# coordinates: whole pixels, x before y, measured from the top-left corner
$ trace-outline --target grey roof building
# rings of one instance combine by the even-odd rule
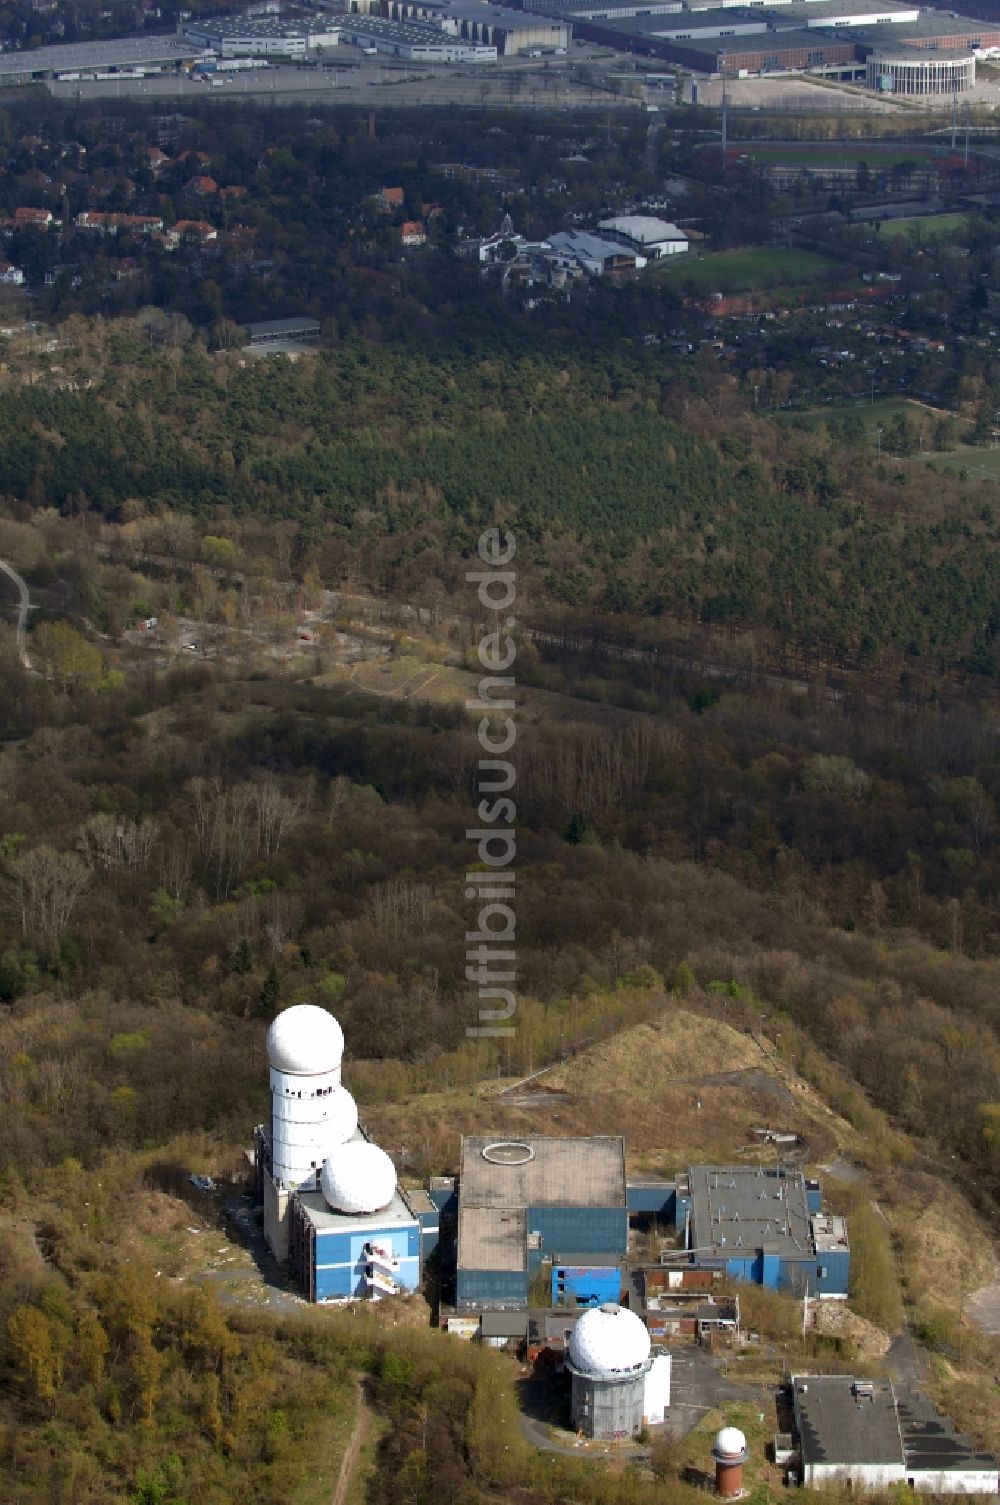
[[[977,1495],[997,1494],[998,1468],[996,1459],[978,1452],[924,1397],[906,1388],[897,1392],[891,1382],[856,1379],[845,1375],[797,1375],[791,1380],[802,1484],[813,1487],[847,1483],[853,1488],[880,1490],[903,1483],[915,1491],[936,1494]]]

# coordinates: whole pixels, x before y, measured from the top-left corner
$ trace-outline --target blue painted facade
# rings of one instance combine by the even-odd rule
[[[456,1277],[456,1305],[460,1311],[467,1306],[487,1305],[499,1308],[524,1309],[528,1304],[528,1271],[487,1271],[458,1269]]]
[[[530,1271],[535,1270],[544,1258],[553,1259],[562,1251],[584,1254],[617,1254],[624,1257],[628,1247],[628,1214],[626,1208],[606,1207],[591,1207],[573,1208],[551,1207],[527,1208],[526,1225],[529,1238],[528,1262]],[[530,1248],[531,1234],[540,1234],[540,1248]]]
[[[553,1307],[589,1308],[598,1306],[606,1302],[618,1303],[621,1295],[621,1279],[619,1266],[554,1265],[552,1271],[551,1302]]]
[[[366,1273],[371,1262],[365,1248],[373,1241],[391,1253],[395,1264],[390,1277],[405,1291],[417,1290],[420,1282],[420,1229],[416,1221],[407,1227],[378,1228],[374,1218],[371,1226],[356,1231],[334,1232],[317,1231],[314,1242],[314,1299],[319,1302],[345,1297],[365,1297],[368,1293]]]
[[[792,1259],[758,1249],[740,1256],[727,1258],[724,1263],[726,1274],[734,1280],[760,1285],[768,1289],[787,1292],[798,1297],[843,1296],[847,1294],[850,1269],[850,1254],[846,1251],[822,1252]],[[711,1265],[718,1262],[706,1259],[702,1264]]]
[[[675,1223],[676,1213],[677,1189],[675,1185],[666,1183],[628,1183],[626,1189],[627,1209],[629,1213],[649,1215],[666,1222]]]
[[[432,1212],[418,1211],[416,1215],[421,1231],[421,1257],[425,1260],[438,1246],[440,1234],[440,1212],[436,1209]]]
[[[821,1186],[818,1180],[809,1179],[805,1181],[807,1201],[807,1207],[810,1214],[819,1214],[822,1210],[822,1201]]]

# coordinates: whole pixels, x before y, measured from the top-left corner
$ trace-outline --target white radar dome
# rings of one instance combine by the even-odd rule
[[[588,1374],[610,1374],[638,1369],[648,1360],[651,1348],[650,1336],[641,1319],[628,1309],[610,1303],[589,1310],[579,1319],[570,1337],[569,1348],[570,1363],[577,1369]]]
[[[720,1429],[715,1440],[714,1451],[717,1456],[738,1458],[746,1451],[747,1445],[745,1436],[740,1429],[731,1426]]]
[[[343,1056],[344,1036],[338,1021],[326,1010],[311,1003],[289,1007],[274,1019],[267,1033],[267,1050],[271,1067],[284,1073],[307,1075],[321,1074],[338,1069]]]
[[[346,1088],[338,1086],[330,1096],[324,1126],[330,1144],[342,1145],[351,1140],[358,1128],[358,1109],[354,1098]]]
[[[394,1164],[386,1152],[379,1147],[364,1140],[353,1140],[339,1148],[322,1164],[321,1183],[323,1195],[333,1210],[349,1214],[367,1214],[377,1212],[388,1206],[395,1194],[397,1180]]]

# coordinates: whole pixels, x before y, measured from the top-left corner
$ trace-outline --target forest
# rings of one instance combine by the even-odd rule
[[[509,1370],[497,1355],[374,1316],[248,1311],[182,1279],[168,1261],[166,1214],[197,1217],[185,1173],[194,1166],[245,1184],[245,1149],[266,1105],[261,1039],[277,1009],[310,1000],[334,1009],[352,1043],[351,1086],[372,1116],[402,1109],[425,1130],[409,1140],[403,1169],[413,1179],[456,1170],[458,1143],[432,1127],[440,1095],[568,1059],[681,1009],[758,1039],[849,1127],[872,1176],[938,1187],[993,1220],[1000,1195],[997,884],[1000,879],[1000,767],[993,721],[1000,609],[995,484],[939,474],[919,455],[873,453],[864,431],[840,419],[780,427],[711,351],[681,361],[600,321],[601,292],[577,333],[543,319],[532,334],[463,321],[457,338],[417,311],[405,332],[327,329],[323,349],[296,363],[215,350],[185,317],[149,307],[114,321],[73,315],[49,349],[11,341],[0,377],[0,555],[23,573],[33,597],[26,673],[12,629],[0,628],[0,1353],[0,1494],[14,1505],[309,1505],[334,1486],[305,1462],[339,1457],[360,1390],[380,1424],[366,1488],[370,1501],[618,1501],[665,1505],[695,1498],[671,1467],[614,1475],[524,1444]],[[466,707],[481,616],[465,578],[482,525],[495,519],[518,539],[518,1031],[508,1042],[468,1041],[465,878],[478,742]],[[989,1353],[913,1279],[914,1260],[861,1209],[858,1233],[890,1270],[866,1309],[893,1325],[903,1304],[984,1438]],[[405,692],[363,677],[366,657],[423,670]],[[314,653],[271,651],[308,618],[317,624]],[[184,622],[203,651],[170,651]],[[163,637],[141,645],[139,623],[156,618]],[[421,689],[440,669],[451,693]]]

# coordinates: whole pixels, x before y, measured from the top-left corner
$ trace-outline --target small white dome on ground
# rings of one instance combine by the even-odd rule
[[[714,1449],[716,1456],[738,1458],[746,1451],[747,1445],[745,1436],[742,1431],[735,1427],[723,1427],[718,1433],[715,1440]]]
[[[609,1303],[585,1312],[574,1328],[569,1341],[569,1358],[572,1366],[587,1374],[614,1374],[639,1369],[649,1359],[651,1344],[649,1333],[640,1318],[628,1309]]]
[[[379,1211],[387,1207],[395,1195],[397,1180],[394,1164],[386,1152],[376,1145],[359,1139],[343,1145],[324,1161],[321,1176],[322,1192],[331,1209],[348,1214],[367,1214]]]
[[[267,1048],[270,1065],[276,1070],[290,1074],[315,1075],[337,1070],[340,1066],[344,1047],[344,1035],[336,1018],[326,1010],[312,1003],[289,1007],[274,1019],[267,1033]]]

